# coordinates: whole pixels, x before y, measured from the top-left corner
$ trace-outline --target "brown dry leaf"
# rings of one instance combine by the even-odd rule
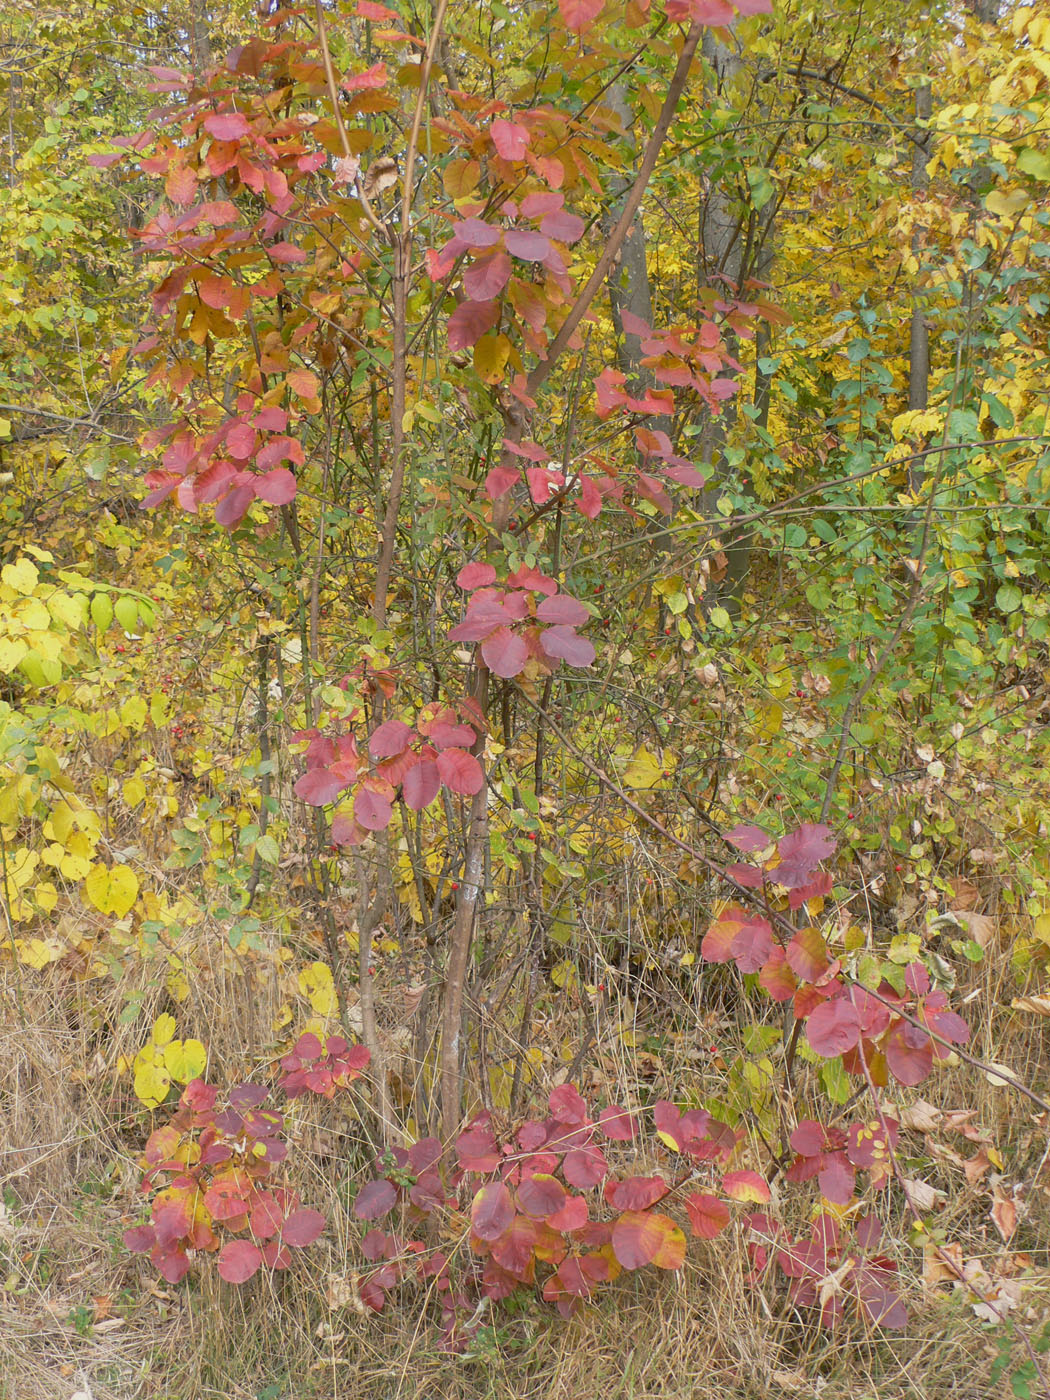
[[[1017,1208],[1015,1202],[996,1188],[990,1215],[1004,1242],[1008,1242],[1016,1230],[1017,1222]]]
[[[971,1186],[976,1185],[989,1170],[992,1164],[983,1146],[974,1156],[963,1163],[963,1169],[968,1182]]]
[[[957,909],[953,911],[958,922],[969,935],[983,950],[995,941],[998,929],[996,921],[990,916],[967,909]]]
[[[906,1190],[908,1197],[918,1210],[925,1212],[931,1212],[940,1208],[946,1202],[947,1197],[945,1192],[919,1179],[903,1179],[902,1184]]]
[[[913,1104],[902,1107],[899,1116],[899,1120],[902,1127],[923,1133],[933,1132],[943,1122],[943,1115],[941,1111],[923,1099],[919,1099]]]
[[[964,1269],[964,1263],[961,1245],[957,1243],[946,1244],[939,1247],[929,1240],[924,1247],[923,1270],[923,1284],[926,1291],[932,1291],[945,1282],[956,1282]]]
[[[977,886],[965,877],[957,876],[952,878],[952,884],[955,890],[955,897],[951,906],[952,912],[957,915],[963,912],[974,910],[980,902],[980,892]]]
[[[1015,998],[1011,1001],[1011,1009],[1023,1011],[1042,1016],[1050,1016],[1050,996],[1035,995]]]

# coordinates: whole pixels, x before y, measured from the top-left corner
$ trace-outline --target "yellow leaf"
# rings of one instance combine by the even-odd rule
[[[90,903],[101,912],[121,918],[131,910],[138,895],[139,883],[134,871],[126,865],[117,865],[110,868],[100,864],[91,867],[84,882],[84,892]]]
[[[171,1078],[164,1065],[152,1060],[149,1064],[137,1065],[134,1078],[134,1091],[138,1099],[148,1108],[158,1108],[166,1097],[171,1084]]]
[[[157,1046],[164,1046],[171,1042],[175,1034],[176,1028],[176,1023],[173,1017],[167,1013],[162,1013],[155,1021],[151,1037],[153,1044]]]
[[[164,1048],[163,1058],[165,1068],[172,1079],[185,1085],[202,1074],[207,1062],[207,1052],[202,1042],[195,1039],[170,1041]]]
[[[39,579],[39,572],[34,564],[27,559],[21,558],[15,562],[4,566],[0,572],[0,579],[17,593],[25,595],[33,594]]]
[[[502,378],[511,350],[510,340],[504,335],[489,332],[482,336],[474,346],[473,357],[474,369],[487,384],[497,384]]]
[[[309,1000],[312,1008],[319,1016],[329,1016],[335,1008],[336,1002],[332,973],[326,963],[318,961],[310,964],[299,972],[297,980],[300,990]]]
[[[131,729],[137,731],[142,729],[146,721],[147,713],[146,701],[140,696],[134,696],[125,702],[121,708],[120,715],[121,721]]]
[[[624,785],[634,790],[651,789],[657,786],[663,781],[665,770],[663,763],[643,745],[637,750],[625,769],[623,775]]]
[[[58,891],[50,881],[38,884],[33,891],[33,897],[38,906],[45,912],[53,912],[58,900]]]
[[[19,957],[21,962],[35,970],[39,970],[62,957],[65,951],[64,947],[58,940],[33,938],[25,941],[19,941]]]
[[[125,781],[122,788],[124,802],[130,808],[134,808],[146,798],[146,786],[142,779],[136,775]]]

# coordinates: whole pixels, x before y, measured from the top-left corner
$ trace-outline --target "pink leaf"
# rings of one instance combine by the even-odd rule
[[[497,1240],[509,1227],[516,1214],[509,1190],[502,1182],[493,1182],[482,1187],[474,1198],[471,1209],[471,1222],[474,1232],[479,1238],[491,1242]]]
[[[384,1178],[369,1181],[358,1194],[354,1202],[354,1216],[360,1220],[375,1220],[385,1217],[397,1202],[397,1188],[389,1181]]]
[[[552,1090],[549,1096],[549,1105],[552,1116],[561,1124],[582,1125],[587,1121],[587,1104],[573,1084],[563,1084]]]
[[[506,248],[514,256],[524,261],[542,262],[551,250],[549,240],[542,234],[534,230],[519,229],[507,231],[504,237]]]
[[[378,62],[362,73],[344,76],[340,85],[345,90],[349,92],[371,89],[379,89],[386,85],[388,78],[386,66],[384,62]]]
[[[521,674],[528,659],[528,647],[524,640],[505,626],[500,626],[481,643],[481,653],[485,663],[494,674],[506,679],[511,679]]]
[[[297,491],[297,481],[293,473],[286,468],[277,468],[258,477],[256,488],[256,493],[259,498],[271,504],[278,505],[288,504],[295,498]]]
[[[567,594],[560,594],[544,599],[537,608],[536,617],[545,623],[577,626],[590,621],[590,614],[584,605]]]
[[[826,1059],[834,1058],[854,1048],[860,1039],[861,1029],[860,1017],[855,1007],[844,998],[840,997],[823,1003],[814,1010],[806,1022],[807,1037],[813,1050]]]
[[[218,1272],[223,1279],[232,1284],[242,1284],[257,1272],[262,1263],[262,1254],[257,1246],[246,1240],[233,1240],[226,1243],[218,1255]]]
[[[494,146],[501,158],[511,161],[518,161],[523,159],[530,140],[530,134],[527,128],[519,123],[497,117],[492,123],[490,130]]]
[[[460,304],[450,316],[447,324],[448,342],[449,350],[454,351],[473,347],[482,336],[496,325],[499,319],[499,307],[495,301],[473,301],[467,300]]]
[[[287,1218],[281,1230],[281,1238],[284,1243],[296,1248],[303,1248],[314,1242],[325,1228],[325,1217],[318,1211],[305,1208],[295,1209]]]
[[[310,805],[318,807],[324,806],[333,801],[337,795],[349,785],[349,780],[332,773],[326,768],[316,768],[307,771],[295,784],[294,791],[299,798]]]
[[[436,761],[437,771],[444,786],[454,793],[466,796],[476,794],[484,785],[484,774],[480,764],[475,756],[464,750],[457,748],[449,748],[440,753]]]
[[[725,833],[725,839],[739,850],[748,853],[765,849],[770,843],[770,838],[762,829],[752,825],[738,825]]]
[[[485,491],[487,496],[493,500],[499,499],[512,489],[519,479],[519,472],[512,467],[495,466],[487,474],[485,480]]]
[[[283,241],[271,245],[267,250],[273,261],[284,265],[301,263],[307,261],[307,253],[302,249],[291,243]]]
[[[497,577],[496,571],[493,565],[483,562],[473,562],[463,567],[457,575],[456,582],[460,588],[467,591],[494,583]]]
[[[585,222],[581,217],[565,210],[558,210],[545,215],[540,225],[540,231],[549,238],[569,244],[577,242],[582,236],[585,230]]]
[[[250,128],[246,118],[243,114],[235,112],[229,113],[217,113],[206,117],[203,124],[205,129],[214,139],[223,141],[236,140],[248,134]]]
[[[354,817],[361,826],[370,831],[382,831],[389,825],[392,815],[392,806],[388,796],[366,787],[362,787],[357,794],[354,803]]]
[[[512,264],[508,254],[501,249],[496,249],[477,260],[463,272],[463,288],[469,298],[476,302],[490,301],[502,291],[510,277]]]
[[[369,750],[374,758],[379,759],[397,756],[407,748],[414,735],[414,730],[407,724],[398,720],[389,720],[378,726],[369,739]]]
[[[572,628],[563,626],[553,626],[544,630],[540,637],[540,645],[548,656],[565,660],[570,666],[583,667],[591,665],[595,659],[596,651],[589,639],[579,636]]]
[[[559,8],[563,22],[569,30],[578,33],[588,28],[603,10],[604,0],[559,0]]]
[[[663,1198],[668,1192],[667,1183],[660,1177],[633,1177],[607,1186],[605,1190],[606,1200],[617,1210],[644,1210]]]
[[[483,249],[492,247],[500,241],[502,234],[500,229],[475,216],[453,224],[453,232],[456,238],[467,247],[474,249]]]

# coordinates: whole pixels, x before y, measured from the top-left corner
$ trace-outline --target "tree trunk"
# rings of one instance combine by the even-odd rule
[[[652,307],[643,221],[640,210],[632,223],[623,245],[618,266],[609,278],[611,313],[617,337],[617,357],[620,370],[626,375],[632,392],[639,395],[651,382],[651,377],[641,366],[642,351],[639,337],[623,331],[622,312],[627,311],[652,326]],[[612,199],[602,217],[603,234],[608,237],[616,224],[633,181],[633,173],[629,172],[611,188]],[[632,132],[634,118],[628,104],[623,83],[615,83],[608,93],[608,106],[620,119],[629,136],[633,153],[635,145]]]

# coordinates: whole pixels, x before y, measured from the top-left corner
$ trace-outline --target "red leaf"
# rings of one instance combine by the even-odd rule
[[[324,1230],[326,1222],[324,1216],[318,1211],[305,1208],[300,1208],[293,1211],[286,1219],[280,1233],[282,1242],[295,1248],[303,1248],[314,1242]]]
[[[506,248],[514,256],[524,261],[542,262],[550,251],[550,242],[544,235],[534,230],[519,229],[507,231],[504,236]]]
[[[457,748],[449,748],[440,753],[436,761],[437,772],[443,785],[451,791],[460,795],[468,796],[476,794],[484,785],[484,774],[480,764],[475,756],[464,750]]]
[[[203,125],[208,134],[217,140],[225,141],[236,140],[248,134],[250,129],[247,119],[243,114],[236,112],[216,113],[205,118]]]
[[[728,1206],[718,1198],[710,1194],[695,1193],[685,1198],[685,1205],[688,1213],[693,1234],[698,1238],[709,1239],[715,1238],[729,1223],[730,1213]]]
[[[559,0],[559,8],[563,22],[569,30],[578,33],[588,28],[603,10],[604,0]]]
[[[562,209],[548,214],[541,220],[540,231],[549,238],[569,244],[577,242],[583,235],[586,226],[582,217]]]
[[[814,1157],[819,1155],[823,1152],[825,1144],[825,1133],[823,1127],[816,1121],[807,1119],[800,1122],[791,1135],[789,1141],[793,1151],[804,1157]]]
[[[124,1232],[123,1239],[126,1248],[130,1251],[136,1253],[148,1252],[156,1242],[156,1236],[153,1226],[148,1224],[135,1227]]]
[[[810,927],[799,931],[788,944],[786,951],[787,962],[800,981],[811,982],[817,981],[827,969],[828,961],[826,944],[818,929]],[[773,878],[778,880],[778,871],[773,871]]]
[[[262,1254],[257,1246],[246,1240],[233,1240],[224,1245],[218,1256],[218,1272],[225,1281],[234,1284],[244,1283],[257,1272],[262,1263]]]
[[[471,1209],[471,1221],[474,1232],[480,1238],[490,1242],[498,1239],[511,1224],[516,1214],[509,1190],[502,1182],[492,1182],[482,1187],[474,1198]]]
[[[362,73],[344,76],[340,84],[343,89],[349,92],[370,89],[378,89],[384,87],[389,79],[385,63],[378,62]]]
[[[355,15],[368,20],[382,22],[399,21],[401,17],[398,13],[381,4],[377,3],[373,0],[358,0]]]
[[[297,481],[293,473],[286,468],[276,468],[258,477],[256,491],[258,498],[271,504],[280,505],[289,504],[297,495]]]
[[[591,665],[595,659],[596,653],[594,646],[587,638],[579,636],[572,628],[561,626],[554,626],[546,628],[540,635],[540,645],[549,657],[564,659],[570,666],[583,667]]]
[[[461,569],[457,575],[456,582],[460,588],[468,591],[480,587],[489,585],[495,582],[497,575],[495,568],[491,564],[483,562],[472,562]]]
[[[552,1116],[561,1124],[584,1125],[588,1118],[586,1102],[573,1084],[563,1084],[553,1089],[549,1096],[549,1105]]]
[[[590,621],[590,614],[584,605],[568,594],[557,594],[542,601],[537,608],[536,615],[539,620],[552,624],[565,624],[574,627]]]
[[[507,284],[511,273],[512,265],[508,254],[501,249],[496,249],[477,260],[463,272],[463,288],[469,298],[474,301],[488,301],[497,296]]]
[[[389,1181],[384,1178],[369,1181],[358,1194],[354,1202],[354,1216],[360,1220],[374,1220],[384,1218],[397,1202],[397,1188]]]
[[[806,1023],[807,1038],[813,1050],[824,1058],[829,1059],[843,1054],[854,1048],[860,1039],[861,1029],[860,1015],[854,1006],[844,998],[840,997],[823,1003],[812,1012]]]
[[[369,750],[373,757],[377,759],[393,757],[403,753],[415,733],[410,726],[400,720],[389,720],[378,726],[369,739]]]
[[[899,1083],[912,1087],[922,1082],[932,1070],[933,1058],[933,1044],[926,1032],[900,1019],[890,1031],[885,1044],[885,1055],[888,1068]]]
[[[390,799],[384,794],[363,786],[357,793],[354,803],[354,817],[361,826],[370,831],[382,831],[388,826],[392,817],[392,805]]]
[[[563,1208],[567,1200],[566,1188],[554,1176],[544,1173],[538,1173],[525,1179],[520,1185],[517,1192],[520,1207],[527,1215],[539,1219],[543,1219],[555,1214]]]
[[[485,663],[494,674],[506,679],[517,677],[523,671],[528,658],[528,647],[524,640],[505,626],[501,626],[487,636],[481,645],[481,653]]]
[[[619,1210],[641,1211],[646,1209],[664,1197],[668,1190],[667,1183],[660,1177],[631,1177],[617,1183],[610,1183],[605,1190],[605,1196],[610,1205]]]
[[[456,1150],[461,1168],[466,1171],[483,1172],[493,1171],[501,1162],[501,1155],[496,1145],[493,1133],[487,1126],[477,1126],[464,1131],[456,1141]]]
[[[499,306],[493,301],[467,301],[460,304],[449,318],[447,327],[449,349],[455,351],[474,346],[480,338],[497,324],[499,317]]]
[[[635,1269],[654,1262],[659,1267],[674,1269],[680,1267],[685,1251],[685,1240],[682,1232],[669,1217],[660,1213],[628,1211],[621,1215],[612,1228],[612,1248],[618,1262],[626,1269]]]
[[[612,1140],[621,1141],[630,1141],[636,1136],[637,1130],[636,1120],[628,1110],[610,1105],[600,1111],[599,1116],[599,1122],[605,1135]]]
[[[441,781],[437,766],[432,760],[424,758],[412,766],[405,774],[402,781],[402,795],[407,806],[414,811],[420,811],[427,807],[438,795]]]
[[[518,161],[523,159],[530,140],[530,134],[527,128],[519,123],[506,119],[498,118],[492,121],[490,131],[494,146],[501,157],[509,161]]]
[[[565,1181],[583,1191],[599,1184],[608,1173],[608,1163],[599,1149],[593,1146],[570,1150],[565,1156],[562,1169]]]
[[[734,1200],[744,1202],[766,1203],[772,1198],[769,1186],[763,1177],[752,1171],[738,1171],[723,1175],[721,1185],[725,1194]]]

